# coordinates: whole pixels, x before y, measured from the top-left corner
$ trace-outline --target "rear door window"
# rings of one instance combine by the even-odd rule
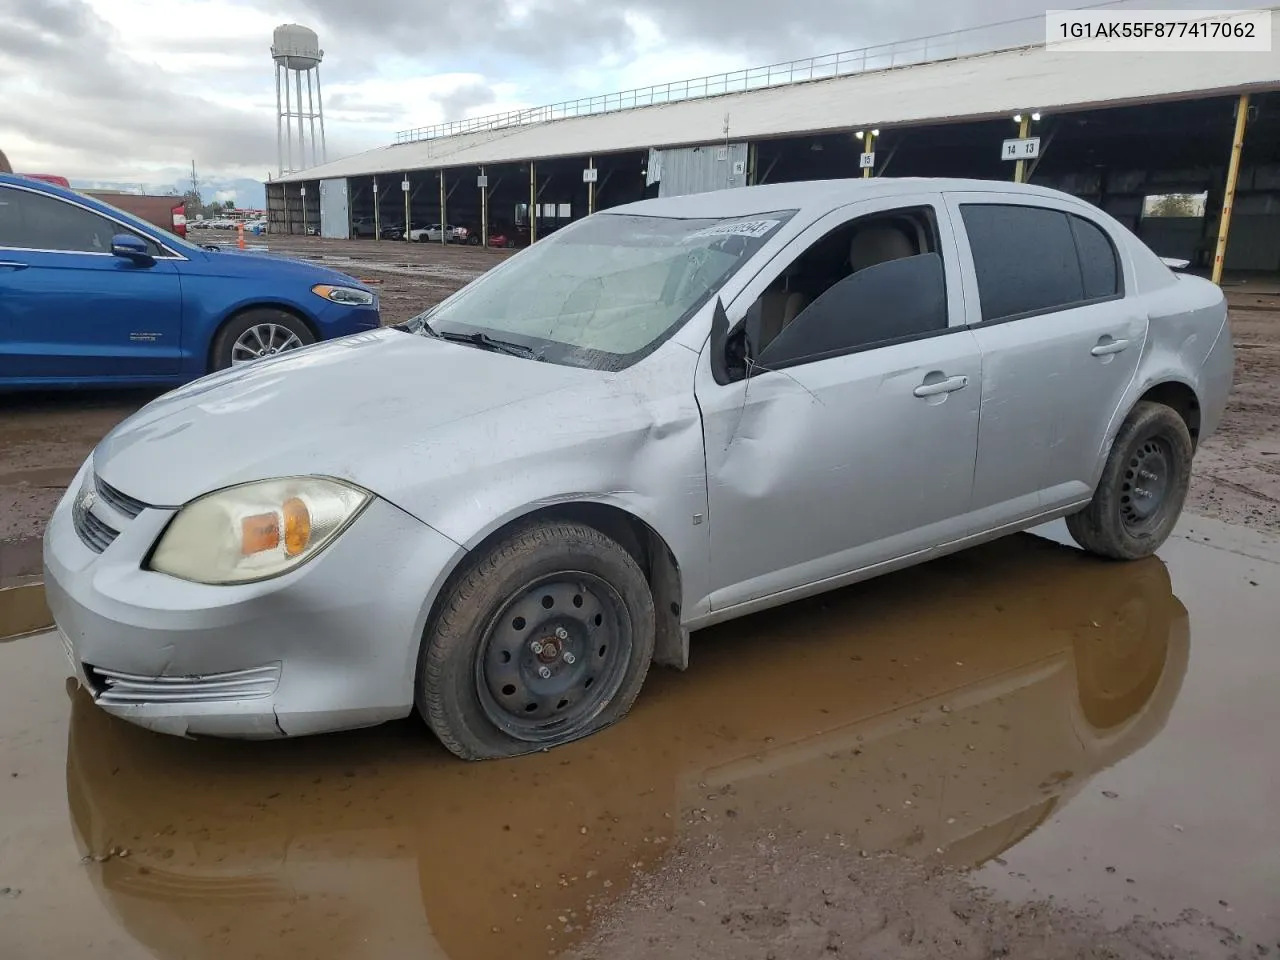
[[[1067,213],[1041,207],[1006,204],[962,204],[961,210],[973,257],[984,323],[1070,307],[1085,300],[1085,286],[1073,231]]]

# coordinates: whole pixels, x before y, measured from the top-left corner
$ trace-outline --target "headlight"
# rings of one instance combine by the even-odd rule
[[[318,284],[311,288],[313,293],[330,301],[346,305],[373,305],[376,296],[371,292],[352,287]]]
[[[313,477],[298,477],[254,482],[221,490],[194,500],[182,508],[168,525],[151,557],[149,567],[158,572],[203,584],[231,584],[262,580],[285,573],[319,553],[349,525],[373,498],[369,492],[336,480]]]

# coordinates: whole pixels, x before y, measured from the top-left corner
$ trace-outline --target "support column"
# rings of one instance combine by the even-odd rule
[[[380,202],[377,178],[375,174],[372,179],[372,184],[374,211],[374,237],[375,241],[380,241]]]
[[[536,163],[531,159],[529,163],[530,175],[529,218],[530,246],[537,240],[537,220]]]
[[[403,234],[403,239],[406,243],[410,241],[410,230],[411,226],[410,211],[410,191],[403,186],[408,180],[409,173],[407,171],[402,174],[402,183],[401,187],[403,198],[404,207]]]
[[[592,215],[595,210],[595,196],[596,184],[594,180],[588,180],[588,216]],[[588,169],[594,170],[594,157],[588,157]]]
[[[1030,128],[1030,115],[1024,112],[1019,119],[1019,139],[1028,139]],[[1015,164],[1014,182],[1021,183],[1025,182],[1025,160],[1019,158]]]
[[[487,249],[489,241],[489,220],[488,207],[489,189],[484,165],[479,167],[479,176],[486,179],[480,181],[485,185],[480,187],[481,201],[481,246]]]
[[[879,133],[879,130],[872,130],[865,133],[863,141],[863,152],[873,154],[875,147],[875,141]],[[874,175],[872,167],[864,167],[862,171],[864,178],[869,178]]]
[[[1249,94],[1241,94],[1238,100],[1233,138],[1220,219],[1211,279],[1216,284],[1220,284],[1224,268],[1225,254],[1228,243],[1230,223],[1239,173],[1239,168],[1245,134],[1249,100]]]
[[[442,167],[439,171],[439,200],[440,212],[441,244],[446,246],[448,241],[447,218],[446,204],[447,204],[445,177],[445,171]]]

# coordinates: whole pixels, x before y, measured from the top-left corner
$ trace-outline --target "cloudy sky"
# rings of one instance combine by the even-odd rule
[[[18,171],[62,173],[82,185],[132,183],[165,190],[187,177],[194,159],[207,194],[260,204],[260,182],[276,169],[275,86],[269,51],[273,27],[290,21],[308,25],[320,35],[329,157],[387,143],[399,129],[903,39],[1044,13],[1044,0],[738,0],[0,0],[0,145]],[[986,36],[996,46],[1043,37],[1035,24],[1020,24]],[[1214,8],[1231,4],[1149,0],[1139,6]],[[1083,6],[1086,0],[1068,0],[1052,7]]]

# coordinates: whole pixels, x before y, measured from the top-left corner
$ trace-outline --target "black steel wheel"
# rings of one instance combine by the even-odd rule
[[[476,662],[477,690],[485,714],[496,727],[516,739],[533,743],[555,741],[562,730],[576,728],[611,700],[625,676],[632,649],[632,623],[625,604],[617,590],[601,578],[577,571],[541,577],[511,599],[491,622]]]
[[[1113,559],[1135,560],[1154,553],[1172,533],[1181,513],[1189,487],[1194,448],[1187,425],[1176,411],[1160,403],[1141,402],[1131,411],[1118,432],[1091,502],[1081,511],[1066,518],[1069,531],[1079,545],[1090,552]]]
[[[593,527],[565,521],[544,521],[520,527],[470,560],[448,583],[424,634],[416,694],[418,709],[447,749],[466,759],[509,757],[561,745],[593,733],[625,716],[639,693],[653,655],[655,636],[653,600],[644,573],[628,551]]]

